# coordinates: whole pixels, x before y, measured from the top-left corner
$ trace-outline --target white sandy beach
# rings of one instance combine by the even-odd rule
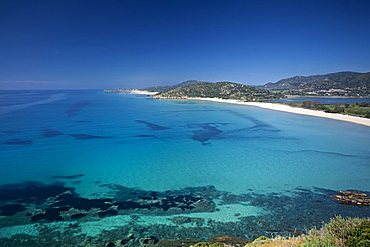
[[[215,98],[189,98],[187,99],[195,100],[210,101],[214,102],[234,104],[252,106],[273,110],[299,114],[312,116],[332,119],[336,120],[345,121],[358,124],[368,126],[370,127],[370,119],[359,117],[340,114],[328,113],[320,111],[293,107],[277,103],[252,102],[244,102],[236,100],[225,99]]]
[[[158,94],[158,92],[154,92],[145,90],[133,89],[112,89],[114,90],[108,89],[110,90],[104,90],[104,92],[112,93],[123,94],[127,94],[144,95],[151,96],[157,94]]]
[[[154,92],[143,90],[139,90],[135,89],[133,90],[129,90],[128,93],[131,94],[146,95],[154,95],[158,93],[159,92]]]

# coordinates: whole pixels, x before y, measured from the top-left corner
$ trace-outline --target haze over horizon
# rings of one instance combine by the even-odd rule
[[[353,1],[237,1],[193,1],[135,1],[93,0],[89,1],[3,0],[0,5],[0,89],[64,89],[133,87],[137,88],[156,85],[174,84],[191,79],[206,81],[233,81],[251,85],[259,85],[298,75],[311,75],[345,71],[370,72],[370,2],[365,0]]]

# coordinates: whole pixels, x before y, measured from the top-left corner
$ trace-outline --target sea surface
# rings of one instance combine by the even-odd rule
[[[169,100],[157,100],[146,96],[114,94],[92,90],[88,91],[0,91],[0,246],[36,243],[40,246],[60,245],[75,246],[88,243],[104,246],[109,242],[131,243],[133,247],[141,241],[156,241],[179,239],[194,239],[205,240],[224,235],[250,240],[262,235],[272,236],[279,235],[289,236],[301,234],[314,226],[319,226],[336,215],[370,217],[370,208],[339,204],[333,197],[340,190],[370,191],[370,128],[346,122],[281,112],[253,107],[201,101]]]

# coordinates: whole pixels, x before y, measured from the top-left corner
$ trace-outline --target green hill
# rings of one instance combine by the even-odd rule
[[[169,98],[173,99],[196,98],[212,98],[233,99],[245,101],[259,101],[279,98],[283,96],[280,94],[274,94],[266,90],[232,82],[217,82],[213,83],[209,82],[200,82],[190,81],[190,84],[189,81],[177,85],[173,88],[167,91],[158,94],[153,97],[158,98]]]
[[[203,81],[193,80],[188,80],[181,83],[170,86],[169,85],[161,86],[155,86],[142,89],[148,91],[153,92],[164,92],[180,87],[196,84],[204,83]]]

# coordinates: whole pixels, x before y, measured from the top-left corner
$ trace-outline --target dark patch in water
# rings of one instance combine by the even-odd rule
[[[44,129],[43,132],[43,136],[48,138],[53,137],[59,136],[64,134],[63,133],[55,129]]]
[[[210,140],[211,139],[213,139],[220,135],[223,131],[213,126],[213,124],[206,123],[204,124],[199,124],[200,129],[194,131],[193,134],[192,139],[196,141],[201,142],[203,145],[210,144],[206,142]]]
[[[118,242],[124,239],[132,239],[133,246],[140,246],[139,239],[149,235],[155,236],[159,239],[210,239],[216,236],[227,235],[235,237],[241,237],[252,240],[259,236],[264,235],[270,237],[278,235],[283,236],[296,236],[315,226],[320,226],[322,221],[327,221],[335,215],[365,217],[370,217],[370,207],[362,207],[340,204],[334,200],[335,191],[319,188],[310,189],[303,187],[299,187],[294,190],[290,190],[288,194],[278,192],[266,193],[256,193],[246,190],[246,194],[237,194],[216,190],[214,186],[208,186],[165,191],[146,191],[107,183],[104,187],[111,189],[114,194],[111,199],[93,199],[81,198],[72,188],[65,188],[66,192],[60,194],[59,191],[45,200],[39,205],[32,204],[28,210],[36,213],[27,217],[22,214],[14,216],[14,224],[19,224],[20,217],[25,216],[24,223],[37,222],[69,221],[84,218],[83,221],[96,220],[96,216],[105,217],[131,214],[131,220],[129,224],[124,224],[116,229],[104,231],[96,237],[89,239],[93,245],[110,242]],[[243,216],[237,212],[238,221],[232,222],[219,222],[212,220],[207,220],[207,225],[200,224],[195,227],[182,227],[154,224],[149,226],[140,224],[140,215],[172,215],[172,222],[178,214],[201,212],[213,212],[219,210],[213,202],[217,200],[222,205],[240,204],[253,206],[265,210],[265,213],[255,216]],[[69,246],[76,246],[86,240],[86,235],[81,234],[77,224],[70,224],[65,231],[61,231],[58,227],[42,228],[47,226],[40,223],[40,236],[27,236],[19,234],[7,239],[0,239],[0,244],[6,246],[15,246],[23,240],[27,241],[28,246],[50,246],[51,242],[58,246],[65,244]],[[189,221],[196,220],[190,213],[188,218],[177,218],[177,221]],[[88,204],[109,205],[103,208],[87,206]],[[20,189],[28,186],[25,185],[12,186]],[[7,222],[11,222],[13,216],[7,216]],[[69,217],[68,212],[76,212]],[[2,196],[3,185],[0,190]],[[204,221],[204,219],[198,218],[197,220]]]
[[[52,177],[54,179],[74,179],[79,178],[85,176],[82,174],[78,174],[76,175],[64,175],[66,176],[61,175],[57,175]]]
[[[158,138],[158,137],[154,135],[150,135],[142,134],[140,135],[136,135],[132,137],[141,138]]]
[[[166,130],[171,128],[162,126],[149,122],[141,120],[136,120],[136,122],[144,124],[148,127],[153,130]]]
[[[81,210],[89,210],[93,208],[98,208],[102,210],[105,210],[112,206],[112,200],[110,199],[90,199],[78,197],[77,195],[73,193],[74,194],[65,194],[57,196],[57,202],[52,205],[54,207],[66,207],[66,206]]]
[[[83,123],[88,123],[92,121],[86,120],[79,120],[74,122]]]
[[[111,136],[100,136],[96,135],[82,134],[71,134],[70,136],[74,137],[76,139],[82,140],[97,139],[102,139],[111,138]]]
[[[1,206],[0,209],[0,215],[3,216],[11,216],[19,212],[27,210],[26,209],[26,207],[20,204],[6,204],[8,205]]]
[[[76,180],[72,181],[69,183],[77,185],[78,184],[82,183],[82,181],[80,180]]]
[[[148,209],[151,207],[141,205],[141,204],[136,202],[130,201],[125,201],[121,202],[118,202],[117,205],[118,205],[117,209],[120,210],[127,210],[136,209],[140,209],[144,208]]]
[[[110,209],[112,210],[109,210],[98,212],[99,217],[114,216],[118,214],[118,211],[116,210]]]
[[[35,204],[41,203],[48,198],[56,195],[61,194],[70,190],[70,188],[67,188],[60,184],[55,184],[45,185],[41,183],[35,182],[28,182],[21,184],[9,184],[0,186],[0,201],[13,201],[27,203],[37,203]]]
[[[261,125],[270,126],[270,125],[266,123],[255,118],[248,115],[245,115],[241,113],[230,110],[224,110],[227,112],[234,115],[239,117],[250,121],[256,125]]]
[[[248,138],[248,139],[257,137],[263,139],[267,138],[268,139],[292,139],[288,137],[278,136],[274,135],[280,132],[280,130],[275,128],[270,127],[272,126],[259,125],[255,125],[255,126],[237,129],[227,131],[225,134],[227,137],[233,136],[233,138],[239,138],[243,139],[244,138]]]
[[[64,219],[60,216],[60,212],[67,211],[71,208],[65,207],[61,207],[63,208],[47,208],[43,213],[37,214],[31,217],[31,221],[34,222],[43,221],[41,220],[52,221],[61,221]]]
[[[29,145],[33,144],[33,141],[31,140],[14,139],[13,139],[10,139],[4,142],[3,143],[3,144],[12,145]]]
[[[254,132],[252,131],[257,131],[274,132],[280,132],[280,130],[270,125],[262,124],[258,124],[260,125],[251,126],[253,127],[245,128],[244,130],[250,131]]]
[[[88,214],[81,213],[77,213],[77,214],[72,215],[69,217],[73,220],[79,219],[84,217]]]
[[[355,155],[346,154],[335,152],[320,151],[316,150],[300,150],[298,151],[290,151],[290,153],[316,153],[328,155],[333,155],[343,157],[359,157]]]
[[[67,116],[70,117],[77,115],[83,108],[90,104],[90,101],[86,100],[83,100],[71,105],[66,112]]]
[[[118,210],[139,210],[154,211],[158,214],[166,214],[169,209],[175,210],[179,213],[186,211],[187,212],[210,212],[214,211],[215,206],[211,198],[206,196],[207,192],[214,191],[214,187],[210,186],[191,188],[187,188],[183,190],[175,191],[167,191],[163,192],[149,191],[136,190],[117,185],[104,185],[102,186],[107,187],[117,191],[115,198],[117,202]]]
[[[10,130],[3,130],[0,132],[6,134],[10,135],[17,134],[21,132],[18,130],[14,130],[8,129]]]

